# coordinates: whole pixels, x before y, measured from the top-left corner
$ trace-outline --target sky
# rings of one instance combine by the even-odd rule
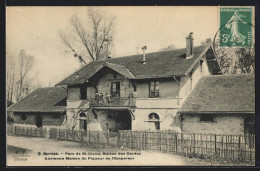
[[[107,15],[116,17],[113,40],[114,44],[111,54],[112,57],[118,57],[130,55],[134,55],[141,52],[141,46],[147,45],[147,53],[151,52],[155,52],[170,45],[174,45],[177,49],[185,47],[186,41],[185,37],[191,32],[193,32],[194,40],[194,45],[200,45],[202,41],[208,38],[213,39],[218,27],[218,7],[181,7],[152,6],[148,7],[97,7]],[[37,76],[36,80],[42,87],[53,86],[81,67],[77,59],[73,57],[73,53],[67,53],[68,49],[62,42],[59,36],[59,30],[71,30],[69,21],[72,16],[76,15],[84,21],[87,15],[88,6],[80,7],[30,7],[19,7],[7,7],[6,12],[6,51],[8,55],[18,56],[20,50],[24,49],[26,53],[34,56],[34,65],[32,71]]]

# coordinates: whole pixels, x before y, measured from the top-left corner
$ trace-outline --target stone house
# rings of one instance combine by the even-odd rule
[[[234,135],[251,134],[255,134],[255,74],[239,74],[237,75],[228,75],[206,76],[201,78],[195,87],[190,94],[186,99],[179,110],[182,120],[182,132],[205,134],[203,133],[218,134],[229,134]]]
[[[177,110],[198,81],[201,76],[222,74],[210,45],[193,47],[193,38],[191,33],[186,39],[186,48],[145,54],[137,55],[115,58],[109,58],[98,61],[92,61],[57,84],[56,86],[67,86],[67,117],[66,126],[68,129],[85,130],[113,131],[124,130],[180,130],[181,123],[179,115],[177,115]]]
[[[62,126],[63,122],[65,121],[66,113],[66,103],[67,93],[65,89],[61,87],[49,87],[45,88],[40,88],[34,91],[27,96],[16,103],[7,108],[7,112],[12,113],[15,125],[19,125],[31,127],[58,127]]]

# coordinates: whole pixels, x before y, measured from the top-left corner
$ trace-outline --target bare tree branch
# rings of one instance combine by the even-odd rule
[[[103,59],[108,53],[109,48],[112,44],[112,39],[113,29],[115,17],[109,18],[105,15],[100,10],[89,8],[88,11],[88,20],[84,20],[85,24],[83,25],[78,16],[74,16],[70,18],[70,23],[73,29],[71,35],[76,38],[74,40],[70,40],[67,35],[60,33],[60,37],[63,43],[75,54],[77,54],[78,58],[82,57],[82,62],[86,63],[83,58],[87,58],[93,61]],[[81,53],[74,49],[80,49],[81,46],[87,54],[87,55],[83,53],[81,48]],[[84,54],[83,57],[78,54]]]

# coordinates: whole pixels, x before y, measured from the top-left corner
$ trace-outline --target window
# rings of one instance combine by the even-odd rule
[[[26,120],[27,118],[26,113],[22,113],[21,116],[21,120]]]
[[[87,117],[85,113],[80,113],[80,117]]]
[[[151,121],[149,120],[154,121],[159,121],[159,117],[158,114],[154,113],[152,113],[148,115],[148,120]]]
[[[87,88],[85,87],[81,87],[80,90],[81,100],[86,100],[87,98]]]
[[[152,113],[148,115],[149,129],[150,130],[160,130],[160,128],[159,115],[155,113]]]
[[[149,93],[149,97],[153,98],[158,97],[159,97],[159,81],[150,81],[149,88],[150,92]]]
[[[111,97],[120,97],[120,82],[111,82]]]
[[[205,122],[214,122],[214,118],[213,115],[212,115],[204,114],[206,115],[201,115],[200,121]]]

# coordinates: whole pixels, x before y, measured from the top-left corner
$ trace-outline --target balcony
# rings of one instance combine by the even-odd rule
[[[108,99],[104,98],[100,98],[96,99],[97,98],[93,98],[86,100],[67,100],[67,108],[85,108],[106,109],[128,109],[134,107],[145,109],[146,108],[158,108],[156,109],[165,108],[179,108],[181,104],[182,99],[180,98],[133,98],[129,99],[128,97],[115,97],[117,98],[112,98]]]

